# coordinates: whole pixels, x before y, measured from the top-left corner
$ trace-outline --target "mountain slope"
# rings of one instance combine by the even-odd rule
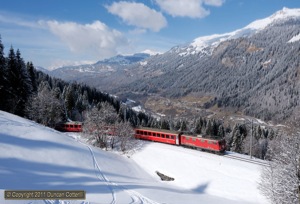
[[[50,75],[59,78],[66,80],[75,80],[79,81],[82,79],[92,77],[104,77],[109,76],[113,73],[118,71],[119,69],[123,69],[123,67],[139,62],[146,59],[151,55],[147,53],[137,53],[137,54],[122,56],[124,55],[118,55],[114,57],[100,61],[94,64],[81,65],[77,66],[68,66],[59,68],[49,72]]]
[[[297,37],[300,32],[300,9],[283,9],[267,19],[257,21],[237,31],[227,34],[199,38],[187,46],[177,47],[162,55],[148,59],[148,63],[143,68],[137,67],[133,68],[130,73],[138,73],[139,69],[143,71],[141,76],[132,76],[138,79],[113,91],[117,93],[131,92],[143,94],[156,94],[169,97],[181,97],[192,94],[200,97],[207,97],[212,98],[202,106],[208,108],[216,105],[222,108],[228,108],[267,120],[283,121],[294,114],[299,108],[299,66],[300,42]],[[239,33],[243,33],[242,38]]]
[[[300,17],[300,9],[293,9],[283,8],[283,9],[264,19],[257,20],[251,23],[245,27],[228,33],[222,34],[216,34],[207,36],[203,36],[195,39],[192,43],[187,46],[179,46],[177,51],[179,55],[195,54],[203,51],[205,48],[210,47],[210,51],[211,50],[218,46],[222,42],[243,37],[248,37],[258,32],[263,30],[269,26],[278,22],[281,22],[293,19],[296,19]]]
[[[283,8],[283,9],[264,19],[257,20],[242,28],[232,32],[200,37],[189,44],[175,47],[163,54],[152,56],[139,62],[105,71],[99,74],[81,75],[77,73],[69,78],[75,79],[111,93],[128,97],[135,97],[134,100],[139,100],[146,103],[149,97],[164,97],[167,101],[171,98],[182,99],[190,95],[195,98],[194,102],[201,101],[196,108],[205,109],[209,108],[245,114],[266,120],[272,120],[276,122],[293,122],[296,128],[299,124],[294,123],[300,118],[299,90],[300,86],[299,80],[300,64],[299,54],[300,50],[300,9],[293,9]],[[182,115],[184,111],[179,111],[176,115]],[[169,113],[162,110],[163,115]],[[187,113],[199,112],[194,110]],[[182,110],[188,108],[184,106]]]
[[[154,144],[150,142],[140,142],[134,154],[130,158],[91,147],[81,142],[81,134],[63,134],[35,123],[0,110],[0,202],[6,204],[30,204],[54,203],[59,204],[68,203],[72,204],[137,203],[146,203],[150,204],[163,203],[210,203],[215,204],[219,203],[232,204],[268,203],[263,196],[258,193],[257,185],[261,167],[251,163],[247,163],[216,155],[169,145],[159,144]],[[68,201],[60,200],[4,200],[4,193],[7,189],[14,190],[86,190],[86,200],[72,200]],[[154,171],[160,171],[175,178],[174,183],[167,183],[160,181]]]

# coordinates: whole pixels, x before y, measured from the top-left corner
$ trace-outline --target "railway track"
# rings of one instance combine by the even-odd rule
[[[269,167],[269,164],[266,162],[265,162],[258,160],[248,158],[235,156],[235,155],[226,154],[224,155],[223,156],[228,158],[242,161],[250,163],[255,164],[262,166]]]

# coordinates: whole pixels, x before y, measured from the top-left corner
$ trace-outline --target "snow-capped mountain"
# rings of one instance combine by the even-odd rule
[[[135,53],[137,54],[129,55],[118,55],[114,57],[99,61],[97,63],[93,64],[89,64],[74,66],[67,66],[56,69],[50,72],[49,74],[55,77],[61,78],[67,80],[79,80],[83,78],[88,77],[99,75],[104,76],[110,75],[111,73],[115,72],[125,66],[140,62],[150,57],[150,54],[146,53]]]
[[[182,97],[192,93],[198,96],[209,96],[210,100],[201,105],[207,108],[216,105],[223,107],[235,108],[243,113],[266,120],[274,119],[281,123],[283,119],[290,117],[300,117],[296,110],[300,110],[299,78],[300,32],[300,9],[293,9],[283,8],[283,9],[266,18],[257,20],[240,29],[226,33],[200,37],[195,39],[187,45],[180,45],[162,54],[152,56],[133,64],[116,66],[108,65],[98,68],[102,71],[94,72],[95,68],[87,72],[87,68],[76,70],[76,72],[70,71],[57,75],[61,76],[65,75],[64,79],[76,80],[101,89],[113,94],[120,95],[131,98],[133,93],[134,99],[153,94],[165,97]]]
[[[268,26],[278,22],[284,22],[285,20],[289,20],[293,18],[300,18],[300,9],[295,9],[283,8],[283,9],[266,18],[254,21],[248,25],[243,28],[236,30],[232,32],[221,34],[215,34],[206,36],[202,36],[197,38],[191,43],[187,45],[183,46],[177,46],[170,51],[178,53],[181,57],[189,54],[196,54],[200,53],[207,54],[211,54],[212,50],[222,42],[232,39],[236,39],[242,37],[248,37],[255,33],[256,33],[264,29]]]
[[[118,55],[114,57],[107,59],[106,59],[102,61],[98,61],[96,64],[116,65],[129,65],[143,60],[149,57],[150,55],[151,54],[143,53],[136,53],[138,54],[128,55]]]
[[[274,119],[279,122],[293,116],[298,117],[300,95],[298,91],[300,87],[299,80],[300,28],[300,9],[291,9],[285,8],[264,19],[257,20],[242,28],[228,33],[199,37],[189,44],[175,47],[163,54],[149,58],[147,62],[129,70],[129,78],[125,76],[113,77],[119,84],[108,84],[112,90],[114,94],[135,93],[141,93],[142,96],[154,94],[165,97],[183,97],[189,94],[200,96],[209,96],[211,100],[202,105],[207,108],[215,106],[235,108],[246,114],[268,120]],[[99,87],[107,85],[98,83]]]

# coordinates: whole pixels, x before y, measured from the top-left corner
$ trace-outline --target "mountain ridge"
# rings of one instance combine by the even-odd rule
[[[244,114],[267,120],[273,120],[279,122],[294,117],[298,117],[296,113],[300,109],[298,88],[300,90],[300,64],[298,56],[300,55],[300,9],[289,9],[285,8],[268,17],[252,22],[243,28],[229,33],[200,37],[189,44],[174,47],[161,55],[152,56],[141,62],[125,66],[114,72],[104,73],[100,76],[91,76],[87,78],[81,78],[80,81],[114,94],[126,96],[135,96],[134,100],[140,99],[147,103],[147,97],[156,96],[168,98],[182,98],[190,95],[197,96],[197,101],[204,101],[198,107],[202,109],[210,109],[227,110]],[[192,46],[196,41],[198,46]]]

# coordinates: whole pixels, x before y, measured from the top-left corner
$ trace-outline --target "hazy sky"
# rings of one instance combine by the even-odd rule
[[[27,61],[32,61],[34,65],[49,68],[72,64],[91,63],[120,54],[130,54],[140,52],[148,49],[153,51],[164,52],[175,46],[187,43],[200,36],[229,32],[245,26],[255,20],[267,17],[284,7],[293,8],[300,8],[300,0],[126,0],[122,1],[114,0],[17,0],[8,1],[1,1],[0,10],[0,34],[7,54],[11,45],[15,50],[20,49],[23,58]]]

